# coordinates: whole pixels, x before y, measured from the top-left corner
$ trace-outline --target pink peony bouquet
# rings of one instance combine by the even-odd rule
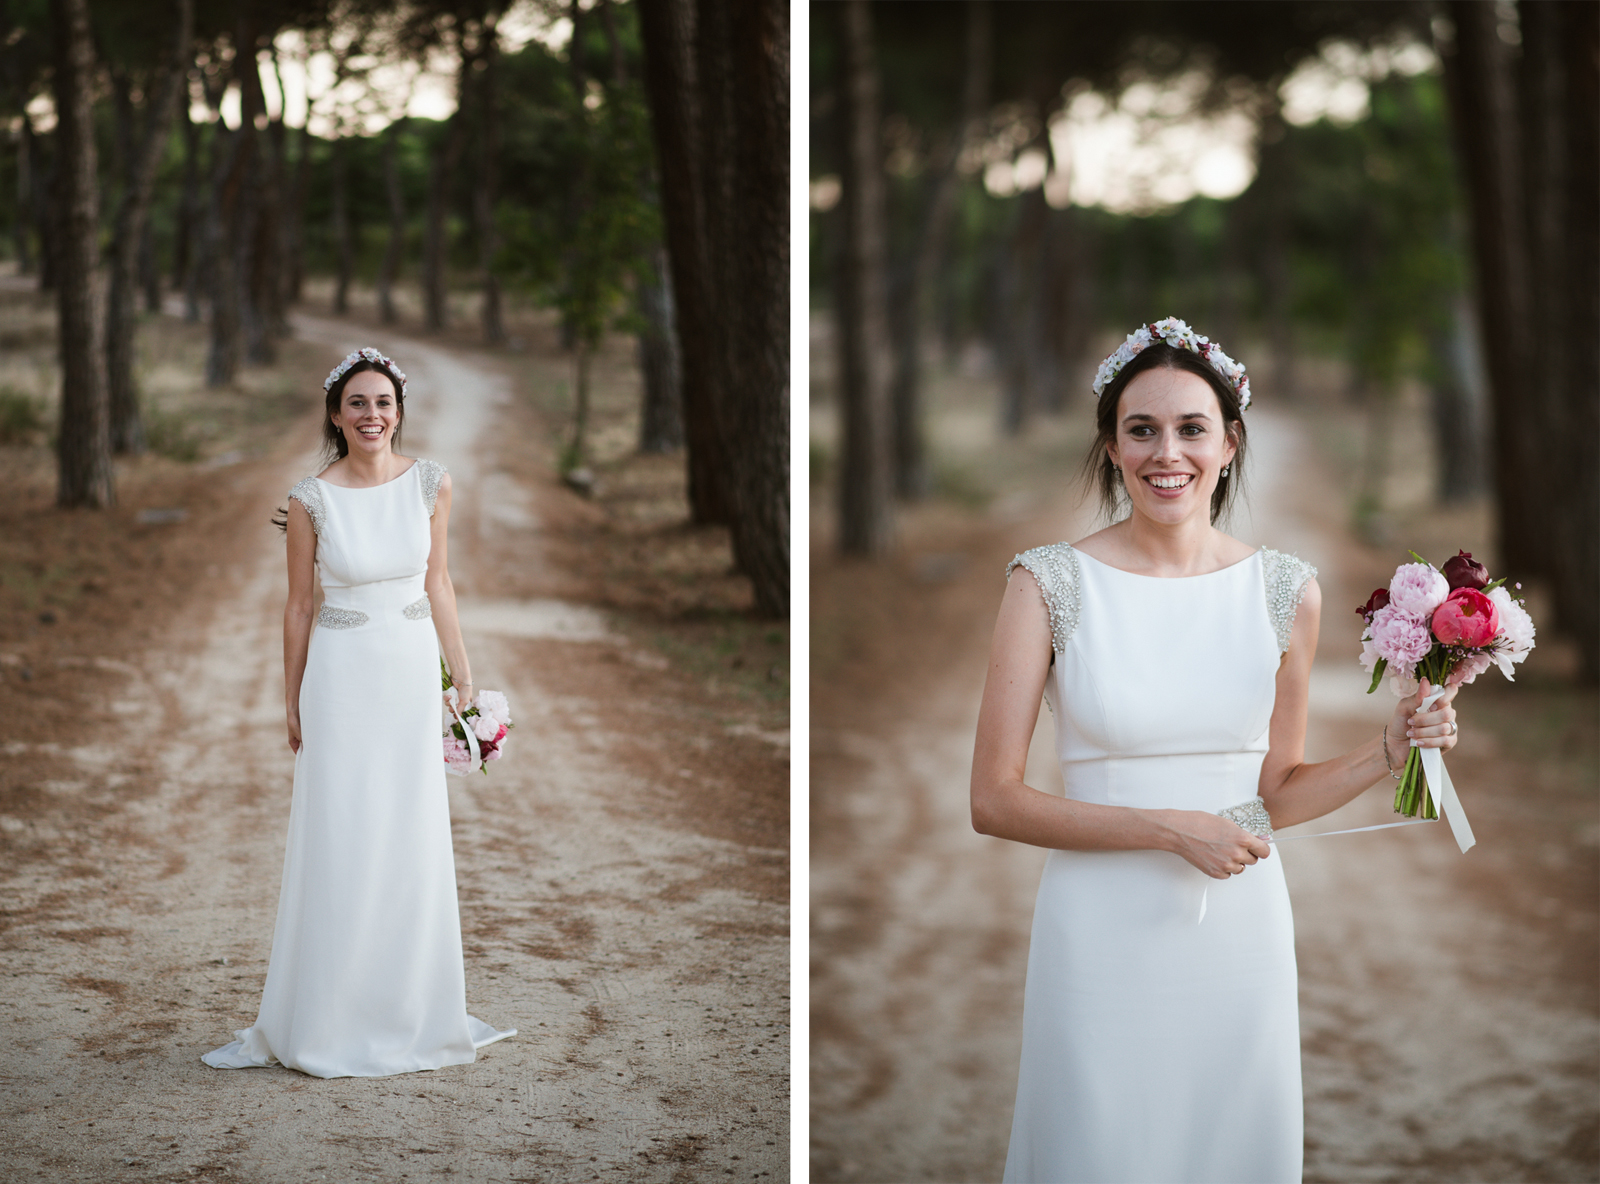
[[[447,773],[464,776],[470,773],[474,768],[473,745],[475,740],[478,756],[476,763],[478,770],[486,773],[487,762],[500,759],[512,724],[506,695],[498,691],[486,690],[479,693],[472,704],[458,712],[452,707],[452,719],[447,723],[442,737],[444,758]],[[441,658],[441,676],[443,689],[448,692],[454,688],[453,681]],[[468,727],[473,731],[470,741],[467,732]]]
[[[1470,682],[1496,664],[1508,680],[1513,680],[1513,667],[1534,648],[1535,627],[1521,600],[1505,590],[1503,579],[1490,580],[1486,569],[1461,550],[1440,571],[1412,552],[1417,562],[1399,566],[1388,589],[1376,589],[1366,604],[1355,610],[1367,623],[1360,662],[1373,677],[1368,693],[1374,692],[1386,674],[1397,699],[1416,692],[1422,677],[1439,691]],[[1395,797],[1395,811],[1407,817],[1438,818],[1437,805],[1424,777],[1419,747],[1411,748]]]

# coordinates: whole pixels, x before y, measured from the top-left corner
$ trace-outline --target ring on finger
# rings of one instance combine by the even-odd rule
[[[1448,721],[1449,725],[1449,735],[1456,735],[1458,730],[1456,722],[1452,720],[1453,721]]]

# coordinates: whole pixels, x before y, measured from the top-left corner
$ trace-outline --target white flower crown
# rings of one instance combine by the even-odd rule
[[[371,347],[363,347],[346,356],[329,374],[324,383],[324,390],[328,391],[351,367],[363,360],[380,364],[387,368],[399,383],[399,396],[404,397],[407,380],[404,373],[393,360]]]
[[[1235,390],[1239,397],[1241,411],[1248,408],[1250,401],[1250,385],[1243,365],[1228,357],[1217,344],[1197,334],[1182,320],[1170,317],[1161,321],[1141,326],[1112,354],[1101,363],[1094,381],[1093,390],[1097,398],[1125,366],[1148,346],[1159,342],[1197,354]]]

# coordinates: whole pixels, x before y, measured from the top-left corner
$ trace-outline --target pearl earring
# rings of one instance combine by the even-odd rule
[[[1230,466],[1224,466],[1221,472],[1221,476],[1225,478],[1229,476]]]

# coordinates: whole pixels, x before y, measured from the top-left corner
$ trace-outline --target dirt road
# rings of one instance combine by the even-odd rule
[[[937,507],[906,516],[901,557],[877,569],[840,562],[823,546],[814,551],[813,647],[831,672],[831,685],[816,684],[812,720],[812,1164],[816,1181],[974,1181],[1000,1178],[1014,1098],[1028,929],[1043,853],[974,834],[966,805],[973,732],[1005,560],[1026,547],[1089,533],[1068,478],[1087,436],[1068,437],[1012,459],[1040,470],[1049,493],[1001,498],[986,517]],[[1481,844],[1463,858],[1442,826],[1286,843],[1280,848],[1294,901],[1300,974],[1309,1181],[1544,1181],[1596,1179],[1600,1034],[1597,965],[1595,701],[1530,663],[1515,687],[1483,678],[1462,700],[1463,740],[1449,762]],[[1318,566],[1326,611],[1313,682],[1308,760],[1325,759],[1376,734],[1389,704],[1364,694],[1351,612],[1396,559],[1351,542],[1343,527],[1343,505],[1300,419],[1263,409],[1251,412],[1252,510],[1233,526],[1240,538],[1297,553]],[[1382,788],[1303,830],[1329,830],[1390,820]],[[1029,784],[1059,792],[1050,716],[1043,714],[1029,758]]]
[[[264,520],[292,482],[314,469],[312,417],[280,465],[258,476],[258,514],[238,529],[259,535],[214,585],[224,590],[186,610],[187,628],[147,649],[73,660],[105,681],[104,707],[73,742],[62,743],[43,690],[40,716],[5,747],[6,761],[57,773],[14,790],[0,807],[7,843],[0,955],[0,1177],[15,1181],[304,1180],[768,1180],[788,1175],[787,735],[766,716],[699,693],[703,679],[651,642],[650,624],[575,599],[514,594],[516,589],[577,586],[551,557],[551,523],[582,521],[585,512],[551,480],[530,478],[546,430],[513,395],[506,361],[304,316],[296,326],[332,362],[354,345],[374,343],[400,357],[411,378],[404,451],[442,460],[456,481],[451,560],[477,682],[507,692],[516,718],[514,742],[491,776],[450,780],[470,1010],[494,1025],[520,1029],[469,1066],[393,1078],[322,1081],[277,1068],[217,1073],[197,1059],[253,1020],[270,948],[293,772],[282,720],[282,548]],[[47,658],[16,655],[5,673],[32,663],[47,686]]]

